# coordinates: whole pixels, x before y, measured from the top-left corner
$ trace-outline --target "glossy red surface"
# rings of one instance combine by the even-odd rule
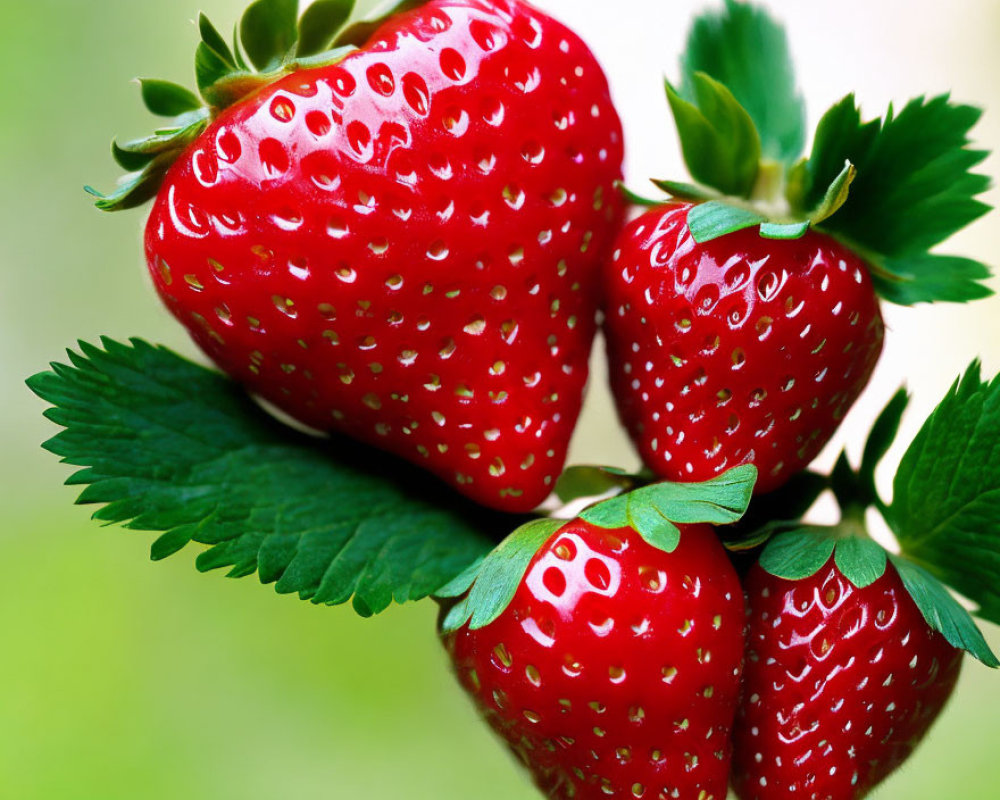
[[[733,786],[741,800],[858,800],[907,759],[929,728],[953,690],[961,665],[962,653],[929,628],[890,564],[881,579],[861,590],[849,583],[832,562],[810,578],[795,582],[778,579],[755,566],[746,581],[749,625],[743,696],[734,734]]]
[[[223,113],[172,168],[152,210],[146,232],[147,259],[156,290],[201,347],[226,371],[294,417],[316,429],[340,431],[420,463],[483,504],[511,510],[527,510],[545,498],[561,468],[581,402],[595,323],[597,270],[621,221],[622,204],[612,184],[621,175],[622,130],[600,67],[577,35],[524,3],[501,0],[434,0],[386,25],[367,46],[336,65],[289,75]]]
[[[622,230],[605,274],[605,323],[612,384],[620,415],[646,464],[658,475],[669,480],[705,480],[741,463],[755,463],[760,471],[757,492],[773,490],[809,463],[829,439],[867,382],[881,351],[884,328],[865,263],[829,237],[812,231],[792,242],[762,239],[754,228],[698,245],[686,227],[688,204],[673,204],[649,211]]]
[[[725,800],[730,753],[729,735],[738,694],[743,645],[743,597],[736,574],[711,528],[703,525],[684,526],[678,549],[668,554],[647,544],[632,529],[601,530],[579,520],[563,526],[534,558],[510,606],[499,619],[477,632],[464,628],[446,639],[459,678],[486,718],[528,766],[541,789],[552,798],[643,798],[647,800]]]

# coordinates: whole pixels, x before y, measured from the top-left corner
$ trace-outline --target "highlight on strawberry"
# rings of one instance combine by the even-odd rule
[[[970,259],[931,253],[931,249],[989,210],[976,196],[988,189],[989,179],[972,171],[988,154],[969,147],[968,136],[981,111],[941,96],[911,100],[897,113],[891,106],[882,119],[864,120],[853,95],[848,95],[822,116],[808,156],[801,156],[806,139],[804,102],[797,88],[784,30],[761,9],[727,0],[723,12],[708,12],[694,22],[682,60],[680,84],[665,84],[686,164],[695,183],[654,180],[671,198],[661,201],[632,198],[652,207],[623,229],[605,271],[605,323],[611,380],[619,413],[648,468],[671,480],[703,480],[739,463],[755,463],[761,471],[757,491],[772,491],[810,463],[828,441],[872,375],[885,333],[878,298],[903,305],[940,301],[964,302],[988,295],[986,266]]]
[[[167,81],[141,81],[148,110],[172,120],[150,137],[113,145],[114,157],[129,173],[116,191],[96,201],[105,210],[128,208],[154,197],[144,240],[149,271],[159,296],[208,356],[239,383],[313,429],[343,433],[424,466],[477,502],[514,513],[534,508],[549,494],[562,466],[580,408],[595,329],[597,271],[620,224],[624,206],[613,184],[621,177],[622,131],[602,69],[576,34],[520,0],[437,0],[391,3],[371,17],[355,19],[352,0],[316,1],[296,20],[296,0],[257,0],[246,10],[232,48],[203,15],[195,63],[200,96]]]

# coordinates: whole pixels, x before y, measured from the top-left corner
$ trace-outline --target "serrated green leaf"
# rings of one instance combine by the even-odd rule
[[[277,68],[295,46],[298,34],[297,20],[298,0],[255,0],[245,11],[240,22],[240,42],[244,52],[252,64],[260,71],[269,71]]]
[[[54,406],[46,415],[65,428],[44,446],[80,469],[69,482],[85,485],[80,502],[105,504],[94,517],[134,529],[164,532],[152,548],[155,559],[174,553],[189,540],[208,546],[198,559],[198,569],[229,568],[231,576],[259,573],[261,580],[316,603],[339,604],[354,598],[354,608],[365,616],[385,609],[391,603],[423,598],[456,578],[493,547],[494,535],[517,524],[509,517],[475,507],[420,471],[386,455],[345,440],[320,440],[293,432],[261,411],[231,380],[136,339],[128,345],[104,339],[100,348],[81,342],[79,353],[70,353],[70,365],[59,365],[28,380],[32,391]]]
[[[567,503],[580,498],[595,497],[615,489],[626,490],[635,485],[637,477],[617,468],[594,465],[570,465],[557,479],[554,492],[561,502]]]
[[[834,553],[835,563],[840,572],[855,586],[860,589],[871,585],[885,573],[887,558],[886,551],[877,543],[869,539],[857,537],[847,537],[837,541]]]
[[[902,582],[930,627],[943,635],[952,646],[966,651],[990,668],[1000,667],[1000,662],[990,648],[972,617],[949,593],[945,587],[930,573],[905,559],[890,555],[890,559]]]
[[[764,222],[760,224],[759,233],[762,238],[781,240],[792,240],[800,238],[810,229],[810,222],[806,220],[804,221],[789,223],[784,223]]]
[[[696,242],[705,243],[725,235],[764,223],[764,219],[754,211],[718,201],[710,201],[691,207],[687,217],[688,228]]]
[[[535,519],[521,526],[492,550],[479,565],[467,596],[454,606],[442,622],[442,631],[446,633],[454,631],[468,623],[471,631],[487,626],[503,613],[513,598],[532,559],[542,546],[565,524],[567,520],[545,519]],[[455,589],[468,578],[467,573],[444,588],[449,596],[454,596]]]
[[[683,98],[667,81],[665,85],[668,99],[675,121],[685,162],[691,175],[697,182],[718,190],[723,194],[741,197],[748,197],[754,186],[761,154],[760,140],[751,118],[725,86],[704,73],[694,73],[691,77],[691,100]]]
[[[822,118],[810,158],[793,170],[789,183],[788,197],[794,212],[805,212],[822,205],[826,193],[847,160],[857,167],[857,175],[841,208],[822,222],[822,227],[876,262],[877,288],[889,300],[905,304],[934,300],[965,302],[987,292],[979,282],[990,273],[985,266],[972,261],[928,254],[934,247],[987,212],[990,207],[976,198],[990,186],[987,177],[971,171],[985,159],[987,152],[969,149],[969,134],[982,112],[970,106],[951,103],[947,95],[911,100],[897,116],[890,107],[884,120],[863,121],[853,96],[845,97]]]
[[[829,529],[815,526],[801,525],[800,527],[777,534],[768,542],[760,557],[760,566],[768,573],[787,580],[801,580],[815,574],[828,562],[835,549],[836,541],[830,534]]]
[[[185,113],[198,110],[202,104],[198,97],[185,87],[172,82],[154,79],[140,79],[141,93],[144,104],[151,113],[165,117],[175,117]]]
[[[979,362],[973,363],[924,423],[903,457],[893,482],[893,499],[884,514],[899,543],[904,556],[918,564],[946,584],[979,605],[978,616],[1000,624],[1000,378],[984,383]]]
[[[298,57],[316,55],[332,47],[337,34],[343,27],[350,17],[355,5],[355,0],[315,0],[303,13],[298,22],[298,41],[296,52]]]
[[[678,545],[680,533],[675,524],[704,523],[722,525],[736,522],[746,511],[757,475],[756,468],[750,464],[733,468],[711,480],[698,483],[659,482],[603,501],[583,511],[580,515],[586,522],[608,529],[630,527],[637,531],[649,544],[671,553]]]
[[[784,30],[763,8],[731,0],[726,0],[724,10],[706,12],[694,20],[681,63],[683,78],[681,94],[690,101],[695,101],[694,75],[699,72],[705,73],[728,87],[738,102],[746,109],[759,131],[763,155],[777,160],[790,161],[801,153],[805,140],[805,109],[802,97],[796,86],[793,64]]]

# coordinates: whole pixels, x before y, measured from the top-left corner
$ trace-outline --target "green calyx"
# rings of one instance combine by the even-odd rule
[[[763,238],[797,239],[813,227],[835,237],[867,261],[876,291],[886,300],[905,305],[935,301],[964,302],[991,294],[983,284],[991,270],[972,259],[935,254],[930,250],[989,210],[977,197],[989,187],[989,179],[972,171],[989,153],[969,147],[969,133],[981,114],[978,108],[952,103],[947,95],[911,100],[897,115],[891,105],[884,118],[864,121],[853,95],[848,95],[825,114],[815,132],[811,153],[802,157],[806,131],[804,104],[796,84],[786,36],[781,25],[760,8],[737,0],[726,0],[723,9],[707,12],[694,21],[681,62],[682,79],[678,87],[667,82],[667,98],[677,126],[683,157],[694,182],[652,181],[674,199],[698,203],[688,215],[688,226],[699,244],[748,228],[757,228]],[[664,202],[626,193],[637,204],[658,205]]]
[[[97,198],[95,205],[102,210],[111,211],[137,207],[156,194],[169,167],[222,110],[292,72],[336,63],[365,42],[387,18],[420,5],[424,0],[387,0],[368,13],[359,12],[355,0],[316,0],[298,17],[298,0],[255,0],[246,10],[233,32],[232,47],[203,13],[198,20],[200,39],[195,55],[195,72],[198,95],[179,84],[153,79],[139,79],[144,105],[154,114],[171,120],[148,137],[112,144],[112,157],[126,172],[113,192],[104,194],[87,185],[86,190]]]

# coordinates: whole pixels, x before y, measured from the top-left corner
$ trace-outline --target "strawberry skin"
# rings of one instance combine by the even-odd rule
[[[695,242],[686,224],[690,204],[676,203],[651,210],[628,225],[620,235],[605,274],[605,324],[611,382],[620,415],[647,466],[663,479],[690,481],[705,480],[741,463],[754,463],[759,469],[757,492],[771,491],[807,465],[827,442],[867,382],[881,351],[884,327],[865,263],[831,237],[811,230],[798,240],[767,240],[751,229],[732,233],[703,244]]]
[[[928,626],[890,563],[881,579],[861,590],[846,580],[832,561],[812,577],[797,581],[780,580],[755,565],[747,578],[748,641],[743,694],[734,735],[733,786],[741,800],[800,798],[804,800],[853,800],[863,797],[911,754],[950,696],[959,674],[963,654]]]
[[[158,293],[204,351],[225,371],[297,420],[318,430],[342,432],[423,465],[479,503],[510,511],[530,510],[546,496],[561,469],[582,398],[595,324],[598,264],[606,258],[624,210],[613,182],[621,176],[622,132],[601,68],[577,35],[524,3],[499,0],[434,0],[385,24],[365,47],[331,66],[290,74],[225,110],[172,166],[154,204],[146,229],[146,258]]]
[[[632,529],[601,529],[579,519],[563,525],[534,557],[509,607],[493,623],[472,632],[466,626],[445,639],[459,679],[490,724],[522,759],[547,797],[587,799],[611,796],[655,800],[725,800],[730,753],[729,736],[738,696],[743,646],[743,598],[737,576],[710,526],[683,525],[679,546],[670,554],[650,546]]]

